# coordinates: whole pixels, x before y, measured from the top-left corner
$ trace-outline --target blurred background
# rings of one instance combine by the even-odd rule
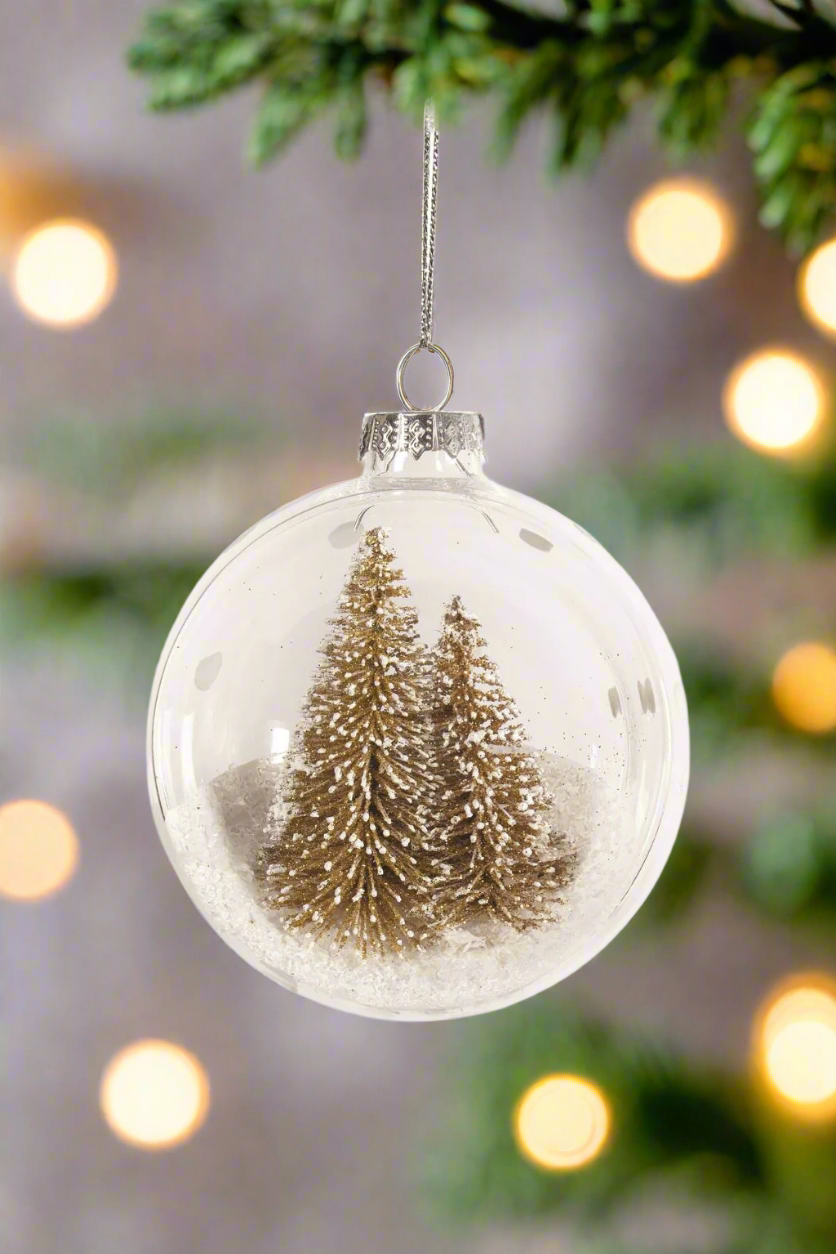
[[[314,126],[270,169],[244,173],[239,149],[247,98],[174,119],[149,115],[122,58],[143,14],[141,0],[33,0],[0,12],[0,411],[2,415],[3,725],[0,887],[3,1134],[0,1140],[0,1248],[9,1254],[186,1253],[483,1254],[597,1249],[813,1252],[836,1241],[836,950],[836,757],[836,491],[830,337],[836,324],[836,249],[825,247],[800,268],[760,225],[734,108],[718,155],[671,174],[641,109],[588,179],[544,175],[545,124],[531,122],[507,166],[486,161],[493,114],[477,104],[441,141],[436,334],[456,364],[456,406],[486,415],[489,474],[576,517],[616,553],[649,596],[680,654],[693,719],[694,777],[685,826],[669,868],[642,915],[591,965],[535,1002],[474,1021],[402,1026],[339,1014],[282,991],[244,965],[209,929],[186,898],[156,839],[146,794],[143,721],[154,663],[182,598],[221,548],[261,515],[305,491],[353,474],[362,412],[394,405],[394,366],[419,329],[420,133],[378,97],[362,161],[336,162],[326,128]]]

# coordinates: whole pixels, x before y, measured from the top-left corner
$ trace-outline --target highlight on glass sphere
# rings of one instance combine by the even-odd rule
[[[766,999],[756,1018],[753,1043],[755,1064],[768,1091],[777,1102],[798,1117],[815,1121],[836,1119],[836,981],[825,975],[809,974],[791,977],[778,985]]]
[[[656,277],[672,282],[687,283],[704,278],[720,266],[729,252],[732,236],[730,211],[712,188],[691,180],[666,180],[650,188],[634,205],[628,218],[627,237],[629,248],[636,262]]]
[[[802,358],[784,349],[768,349],[754,354],[743,361],[731,374],[724,392],[724,406],[728,423],[734,434],[745,443],[766,453],[789,453],[807,444],[821,423],[824,412],[824,391],[816,373]]]
[[[670,851],[683,811],[688,772],[688,729],[682,684],[669,642],[640,592],[616,562],[582,529],[544,505],[494,484],[482,474],[481,420],[477,414],[413,413],[366,416],[361,477],[296,501],[264,519],[226,550],[197,585],[176,622],[158,667],[149,714],[149,780],[154,814],[164,845],[185,887],[211,924],[241,956],[281,985],[332,1006],[380,1017],[412,1019],[453,1017],[498,1008],[548,987],[590,959],[623,927],[648,894]]]

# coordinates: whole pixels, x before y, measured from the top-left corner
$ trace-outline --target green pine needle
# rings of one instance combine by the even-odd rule
[[[339,157],[352,159],[361,153],[367,129],[367,89],[370,82],[389,93],[396,107],[416,121],[430,95],[443,122],[457,119],[469,99],[487,95],[497,103],[496,154],[508,155],[524,122],[533,114],[551,114],[556,128],[550,163],[555,172],[590,168],[639,99],[656,98],[660,142],[678,159],[716,144],[728,116],[734,82],[746,80],[752,101],[747,131],[762,200],[761,222],[781,232],[792,252],[805,253],[836,220],[836,30],[824,5],[772,3],[775,22],[723,0],[574,0],[558,13],[538,12],[500,0],[316,0],[182,0],[149,12],[140,37],[128,54],[129,65],[148,80],[150,107],[164,111],[196,107],[257,80],[264,86],[247,147],[249,161],[258,167],[277,156],[323,112],[335,113],[334,142]]]

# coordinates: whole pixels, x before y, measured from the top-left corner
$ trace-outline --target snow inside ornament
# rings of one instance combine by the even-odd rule
[[[664,632],[633,581],[593,538],[554,510],[490,481],[483,473],[483,422],[479,414],[412,408],[403,388],[404,365],[421,346],[438,355],[453,370],[431,336],[436,134],[430,125],[425,148],[424,298],[421,343],[403,357],[397,376],[402,410],[365,415],[359,477],[287,504],[249,530],[222,554],[192,592],[173,628],[158,667],[149,714],[149,782],[154,816],[165,848],[189,895],[221,937],[247,961],[283,986],[333,1007],[383,1018],[445,1019],[499,1008],[545,989],[586,963],[620,931],[646,898],[670,853],[684,808],[689,763],[686,703],[676,661]]]

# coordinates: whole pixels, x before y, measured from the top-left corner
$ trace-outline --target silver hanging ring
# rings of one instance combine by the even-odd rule
[[[401,358],[396,371],[396,384],[399,397],[405,409],[411,412],[437,412],[443,410],[452,397],[454,385],[454,373],[452,363],[448,355],[439,345],[432,343],[423,343],[419,341],[408,349]],[[406,366],[413,357],[425,348],[431,353],[437,354],[445,365],[448,376],[448,384],[446,392],[442,400],[433,407],[426,407],[416,406],[409,398],[405,390],[404,377]]]

